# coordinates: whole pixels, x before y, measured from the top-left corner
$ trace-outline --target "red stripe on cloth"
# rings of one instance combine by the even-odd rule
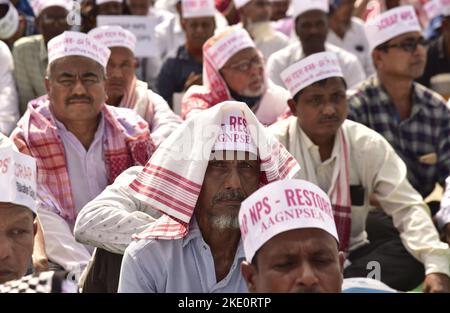
[[[175,178],[185,183],[195,189],[199,191],[201,190],[202,186],[201,184],[198,184],[181,176],[174,172],[162,167],[153,165],[154,164],[149,163],[145,166],[144,171],[144,172],[148,172],[148,168],[152,168]]]
[[[181,188],[187,192],[197,196],[200,191],[199,189],[193,189],[187,186],[184,186],[185,183],[179,181],[167,175],[167,173],[160,171],[155,171],[151,169],[146,168],[145,172],[147,173],[145,174],[152,175],[158,177],[167,182],[172,184],[173,186],[177,188]]]

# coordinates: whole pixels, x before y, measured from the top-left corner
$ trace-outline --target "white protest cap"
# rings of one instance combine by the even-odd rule
[[[298,179],[288,179],[274,182],[259,189],[242,202],[239,214],[239,221],[244,250],[247,261],[251,262],[256,252],[269,240],[273,237],[281,233],[291,230],[305,228],[316,228],[324,230],[332,236],[339,242],[333,214],[332,206],[327,194],[317,186],[307,181]]]
[[[334,52],[320,52],[309,56],[292,65],[283,71],[280,76],[287,89],[288,89],[293,97],[301,90],[310,85],[321,80],[332,77],[344,77],[337,56]]]
[[[208,17],[214,17],[216,12],[215,5],[213,0],[182,0],[181,5],[182,3],[182,10],[181,10],[183,19],[184,18]]]
[[[441,14],[441,12],[439,12],[443,9],[440,7],[441,1],[442,0],[431,0],[429,1],[423,5],[423,9],[425,12],[427,16],[430,20],[437,16]],[[450,0],[446,0],[449,1],[450,4]]]
[[[0,39],[7,39],[13,36],[16,32],[18,28],[19,24],[19,15],[16,8],[9,1],[1,0],[0,4],[9,4],[9,7],[7,12],[5,16],[1,18],[0,19]]]
[[[405,5],[386,11],[366,22],[365,29],[371,50],[393,38],[408,32],[421,32],[421,27],[413,6],[409,5]]]
[[[217,69],[221,69],[226,62],[234,55],[238,52],[249,47],[256,48],[255,44],[248,33],[244,28],[237,26],[232,26],[224,29],[219,33],[209,39],[204,45],[204,52],[211,60]]]
[[[110,55],[110,50],[100,42],[97,41],[89,35],[79,32],[69,31],[65,31],[65,32],[55,37],[48,42],[48,62],[50,64],[57,59],[69,56],[81,56],[89,58],[97,62],[106,68],[107,63]]]
[[[323,11],[324,13],[328,13],[329,11],[329,0],[293,0],[292,3],[293,16],[294,20],[300,15],[308,11],[317,10]]]
[[[242,7],[251,1],[252,0],[233,0],[234,4],[236,8],[237,9],[238,9]]]
[[[97,0],[95,1],[96,5],[99,5],[110,2],[123,3],[123,1],[121,0]]]
[[[241,110],[236,108],[229,108],[222,111],[222,116],[221,127],[219,131],[218,136],[212,150],[217,151],[238,151],[249,152],[255,155],[259,154],[258,153],[257,147],[252,138],[247,121],[245,117],[245,113]]]
[[[94,38],[100,42],[104,45],[109,48],[114,47],[123,47],[127,48],[133,52],[134,55],[136,47],[136,36],[131,32],[117,25],[113,26],[103,26],[97,27],[89,31],[88,35]]]
[[[71,0],[29,0],[29,3],[34,13],[35,17],[38,17],[44,9],[45,9],[52,6],[59,6],[64,8],[68,11],[72,9],[73,1]]]
[[[0,202],[12,203],[26,207],[36,214],[36,162],[34,158],[19,152],[12,141],[0,133]]]

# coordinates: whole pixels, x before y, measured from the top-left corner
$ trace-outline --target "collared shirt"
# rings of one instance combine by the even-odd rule
[[[36,35],[32,36],[24,37],[15,42],[13,50],[14,68],[14,74],[19,94],[20,112],[22,114],[26,111],[27,105],[29,101],[47,93],[45,87],[44,80],[48,63],[47,49],[42,35]]]
[[[243,277],[240,270],[240,264],[245,258],[241,240],[229,272],[225,278],[218,282],[216,280],[214,260],[210,248],[203,238],[194,216],[191,222],[189,232],[184,238],[176,240],[141,240],[132,242],[126,250],[123,258],[118,291],[122,293],[134,292],[163,293],[177,292],[218,293],[224,292],[235,293],[243,293],[248,291]]]
[[[369,46],[367,38],[364,27],[364,22],[360,19],[356,17],[352,17],[350,27],[345,34],[343,39],[335,34],[331,28],[330,29],[328,34],[327,41],[328,42],[341,48],[351,53],[357,57],[364,69],[366,76],[373,74],[375,70],[373,64],[372,60]]]
[[[175,93],[184,91],[184,87],[187,79],[191,73],[198,74],[202,74],[202,63],[200,63],[191,56],[183,44],[179,47],[175,57],[168,58],[163,65],[156,81],[156,88],[159,94],[166,100],[170,107],[173,107],[173,94]]]
[[[13,63],[12,56],[7,45],[4,42],[0,41],[0,133],[7,135],[13,130],[19,118],[18,101],[18,97],[13,75]]]
[[[304,57],[304,55],[301,44],[298,40],[296,42],[272,54],[267,61],[267,73],[270,79],[276,84],[284,88],[286,88],[280,77],[281,72]],[[331,51],[336,53],[340,63],[344,77],[349,87],[353,86],[365,79],[365,74],[361,65],[356,56],[332,44],[326,43],[325,48],[326,51]]]
[[[93,199],[105,189],[108,184],[108,179],[104,156],[103,146],[104,120],[103,114],[102,115],[93,140],[87,151],[80,141],[76,138],[74,134],[67,130],[61,122],[55,120],[59,135],[64,146],[67,167],[70,180],[73,198],[76,211],[79,212],[89,201]]]
[[[450,111],[442,97],[436,93],[416,83],[413,84],[412,95],[412,107],[410,116],[402,121],[390,97],[379,81],[378,77],[374,75],[358,86],[353,95],[349,97],[349,118],[368,126],[384,136],[393,147],[406,164],[408,169],[408,179],[415,189],[424,197],[428,196],[434,188],[437,182],[444,186],[445,179],[450,175]]]
[[[393,221],[400,233],[402,241],[410,253],[424,264],[426,273],[444,273],[450,276],[450,251],[448,245],[440,241],[439,236],[431,219],[429,211],[422,198],[411,186],[406,177],[406,166],[389,144],[381,135],[361,124],[346,119],[341,127],[346,135],[349,147],[349,179],[350,186],[361,186],[364,190],[363,205],[352,204],[351,211],[351,229],[349,251],[352,251],[368,243],[365,228],[367,215],[371,209],[369,195],[374,194],[386,214],[393,217]],[[301,131],[296,116],[269,126],[269,129],[297,160],[303,169],[297,173],[296,178],[311,180],[311,176],[304,160],[311,157],[310,153],[303,155],[301,147],[301,140],[305,135],[300,135]],[[327,170],[332,172],[333,168],[329,167]]]
[[[443,35],[441,35],[431,43],[428,49],[427,56],[427,62],[426,67],[424,73],[421,78],[417,80],[417,81],[425,86],[430,87],[431,85],[431,78],[439,74],[448,73],[450,74],[450,58],[445,50],[444,43],[444,39]]]

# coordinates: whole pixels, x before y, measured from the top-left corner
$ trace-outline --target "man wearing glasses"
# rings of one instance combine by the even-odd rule
[[[349,99],[350,110],[349,118],[364,124],[382,134],[390,143],[406,164],[408,169],[408,179],[413,186],[423,197],[427,197],[433,190],[437,182],[445,187],[445,180],[450,173],[450,112],[441,96],[414,81],[423,74],[427,58],[427,51],[426,42],[422,36],[421,28],[414,10],[412,6],[402,6],[386,12],[366,23],[366,31],[368,36],[377,73],[359,85]],[[436,201],[428,203],[433,214],[439,210],[440,203]]]
[[[186,119],[202,110],[207,109],[221,102],[233,99],[247,104],[262,124],[269,125],[275,122],[280,115],[284,113],[287,108],[287,101],[290,97],[288,91],[272,83],[267,77],[261,52],[256,48],[255,44],[245,29],[238,26],[234,26],[223,30],[204,43],[203,50],[203,86],[196,85],[189,88],[182,99],[182,117]]]

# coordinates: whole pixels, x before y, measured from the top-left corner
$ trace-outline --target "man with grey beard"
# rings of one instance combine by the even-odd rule
[[[272,9],[272,2],[268,0],[234,0],[235,6],[239,13],[242,26],[247,30],[254,41],[256,46],[262,53],[266,61],[271,54],[289,45],[289,40],[286,35],[273,29],[270,20]]]
[[[129,245],[124,253],[119,282],[119,292],[246,292],[247,288],[239,268],[244,256],[237,218],[241,202],[262,185],[273,181],[292,177],[299,169],[298,163],[268,132],[244,103],[227,101],[200,113],[184,123],[162,143],[144,168],[135,168],[125,172],[98,197],[86,206],[83,211],[94,219],[104,218],[104,225],[96,230],[101,237],[103,247],[121,249]],[[89,224],[83,228],[76,228],[75,233],[88,230]]]

